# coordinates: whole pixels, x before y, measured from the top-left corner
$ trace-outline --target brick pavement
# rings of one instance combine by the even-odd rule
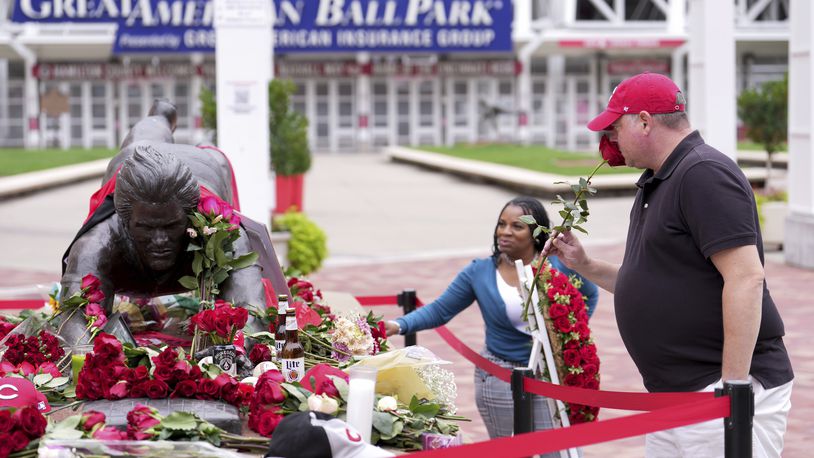
[[[770,289],[784,319],[786,327],[786,345],[790,352],[796,375],[784,457],[799,458],[811,456],[812,439],[809,435],[814,429],[814,418],[811,414],[814,407],[814,349],[806,346],[810,324],[814,318],[814,310],[809,306],[814,288],[814,271],[800,269],[767,260],[766,271]],[[325,268],[313,277],[315,284],[322,289],[347,291],[357,295],[394,294],[405,288],[416,288],[419,297],[427,302],[440,295],[459,270],[469,263],[470,258],[454,258],[442,260]],[[597,311],[590,322],[601,360],[602,389],[620,391],[644,391],[639,374],[624,348],[615,321],[612,295],[602,290]],[[474,404],[473,365],[450,348],[432,330],[419,333],[418,342],[453,363],[452,367],[458,387],[458,404],[461,414],[473,419],[472,424],[463,424],[462,428],[469,441],[487,441],[488,436]],[[472,306],[455,318],[447,325],[458,337],[475,350],[483,346],[483,322],[477,307]],[[590,446],[584,449],[584,458],[643,456],[643,436]],[[611,261],[620,262],[623,252],[623,245],[590,247],[592,255]],[[610,419],[635,412],[605,410],[600,412],[600,419]],[[387,319],[400,315],[398,307],[378,307]],[[397,338],[396,343],[400,346],[402,340]]]
[[[769,286],[786,324],[786,345],[790,352],[796,375],[784,457],[801,458],[810,456],[814,441],[809,435],[814,429],[814,348],[806,346],[810,341],[810,323],[814,322],[814,309],[810,305],[814,290],[814,271],[803,270],[769,260],[766,267]],[[358,295],[379,295],[394,294],[405,288],[415,288],[422,299],[428,301],[438,296],[459,271],[470,262],[470,258],[452,258],[436,260],[338,267],[327,267],[311,278],[323,290],[345,291]],[[591,325],[602,362],[602,385],[605,390],[643,391],[639,375],[623,346],[615,323],[612,295],[603,291]],[[432,330],[419,333],[418,342],[453,363],[450,367],[455,374],[459,394],[457,403],[461,414],[472,418],[472,422],[461,425],[469,441],[487,440],[488,436],[474,404],[473,366],[451,349]],[[454,333],[472,348],[479,349],[483,346],[483,323],[477,307],[469,307],[447,325]],[[643,456],[643,437],[634,438],[589,446],[584,449],[584,458]],[[58,279],[56,272],[28,272],[0,268],[0,287],[26,285]],[[611,261],[620,261],[624,249],[621,245],[591,247],[592,254]],[[400,314],[398,307],[377,307],[386,318],[394,318]],[[631,414],[623,411],[602,410],[600,420]],[[396,338],[396,346],[402,346],[401,339]]]

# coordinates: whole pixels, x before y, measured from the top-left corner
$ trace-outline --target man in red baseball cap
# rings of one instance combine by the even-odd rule
[[[567,266],[614,294],[617,324],[626,347],[641,374],[646,388],[652,392],[712,391],[724,381],[749,380],[755,397],[753,443],[754,457],[781,457],[794,375],[783,341],[784,326],[764,280],[762,240],[752,188],[739,167],[728,157],[704,142],[699,133],[691,128],[685,109],[685,98],[676,84],[665,76],[646,72],[623,81],[614,91],[605,110],[588,124],[590,130],[604,131],[599,147],[603,157],[613,166],[625,164],[643,170],[633,206],[623,261],[620,266],[589,257],[576,237],[570,231],[559,235],[543,249],[544,254],[558,256]],[[686,456],[711,458],[724,456],[723,421],[717,420],[647,435],[645,453],[648,458]]]

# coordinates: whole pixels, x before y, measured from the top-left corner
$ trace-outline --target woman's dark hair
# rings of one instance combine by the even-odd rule
[[[500,253],[497,240],[497,232],[500,216],[507,207],[512,206],[520,207],[523,211],[523,215],[529,215],[533,216],[537,223],[545,227],[550,227],[549,218],[543,206],[537,199],[527,196],[519,196],[506,203],[500,211],[498,216],[498,220],[493,231],[493,240],[492,257],[496,266],[498,262]],[[541,232],[534,242],[536,252],[542,250],[546,241],[547,234]],[[533,234],[534,227],[528,224],[529,229]]]

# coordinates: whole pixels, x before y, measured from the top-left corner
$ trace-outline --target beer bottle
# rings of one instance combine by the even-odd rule
[[[286,382],[297,382],[301,380],[304,374],[304,348],[299,341],[298,334],[298,329],[295,309],[289,308],[286,313],[286,340],[281,355],[281,362],[283,374]]]
[[[276,354],[273,361],[279,363],[283,347],[285,343],[286,335],[286,313],[288,306],[288,296],[284,294],[277,295],[278,303],[278,311],[276,323],[276,327],[274,337]]]

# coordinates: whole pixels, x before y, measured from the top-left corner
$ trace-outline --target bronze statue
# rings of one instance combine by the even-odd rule
[[[101,289],[105,296],[104,306],[109,311],[115,294],[137,297],[165,295],[187,291],[177,282],[180,277],[191,274],[192,255],[185,250],[189,241],[187,215],[197,207],[202,186],[234,207],[236,199],[232,191],[233,180],[231,168],[225,156],[215,149],[173,143],[172,133],[175,125],[175,108],[166,101],[156,101],[147,117],[133,126],[120,151],[110,162],[103,182],[108,193],[97,193],[92,200],[92,212],[63,257],[62,298],[68,297],[80,289],[81,278],[90,272],[101,280]],[[242,216],[239,240],[234,244],[237,256],[253,251],[258,252],[260,259],[256,265],[233,271],[221,286],[219,297],[241,306],[266,307],[262,278],[269,278],[277,293],[289,293],[265,226]]]

